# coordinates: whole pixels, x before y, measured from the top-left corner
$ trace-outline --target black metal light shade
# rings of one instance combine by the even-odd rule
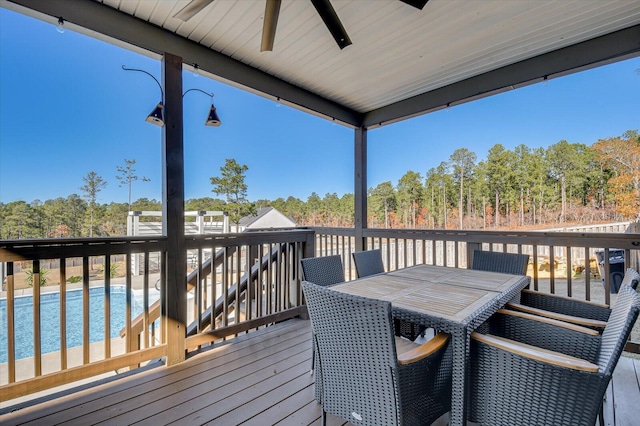
[[[161,101],[160,103],[158,103],[154,110],[150,113],[146,119],[147,122],[151,123],[160,127],[163,127],[165,123],[164,121],[163,112],[163,105]]]
[[[214,105],[212,103],[209,113],[208,117],[205,123],[205,126],[209,126],[218,127],[221,125],[221,122],[216,111],[216,109]]]

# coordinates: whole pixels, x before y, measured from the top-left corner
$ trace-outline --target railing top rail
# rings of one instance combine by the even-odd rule
[[[390,238],[401,238],[415,239],[457,241],[484,243],[491,243],[553,245],[600,247],[613,247],[623,249],[640,249],[640,233],[590,233],[568,232],[516,231],[476,231],[454,230],[434,230],[400,229],[393,230],[368,228],[362,231],[365,237]],[[330,232],[325,229],[318,229],[317,232]]]
[[[309,229],[312,230],[316,233],[321,234],[327,234],[345,236],[355,236],[355,228],[330,227],[309,227],[305,229]]]
[[[152,251],[165,251],[167,243],[166,237],[107,237],[105,238],[87,238],[53,239],[7,240],[0,240],[0,262],[29,260],[38,259],[64,258],[131,253],[140,253]]]
[[[301,228],[299,229],[277,230],[267,230],[237,233],[223,234],[189,235],[185,235],[185,244],[188,249],[198,248],[203,245],[212,245],[220,247],[228,246],[249,245],[272,243],[301,242],[306,241],[310,236],[314,235],[314,230]]]

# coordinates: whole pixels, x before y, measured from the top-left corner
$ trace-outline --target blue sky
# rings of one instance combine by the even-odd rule
[[[160,62],[68,30],[60,34],[53,25],[0,8],[0,202],[44,200],[81,192],[82,178],[93,170],[109,183],[98,195],[98,202],[127,202],[127,188],[119,186],[116,169],[127,159],[135,159],[137,175],[151,181],[133,183],[132,198],[161,199],[161,129],[143,121],[161,97],[155,81],[141,73],[122,71],[121,66],[144,69],[160,79]],[[640,57],[549,81],[369,131],[368,181],[370,188],[386,180],[395,184],[408,169],[423,174],[447,159],[456,148],[467,147],[483,160],[489,148],[498,142],[511,149],[522,143],[530,147],[546,147],[563,139],[590,145],[602,138],[617,136],[628,130],[640,130]],[[294,196],[306,200],[311,193],[353,193],[353,130],[201,76],[185,71],[183,86],[215,93],[214,101],[223,124],[217,128],[203,126],[211,99],[198,92],[185,96],[185,193],[187,198],[214,197],[209,177],[217,176],[227,157],[249,166],[246,178],[249,200]]]

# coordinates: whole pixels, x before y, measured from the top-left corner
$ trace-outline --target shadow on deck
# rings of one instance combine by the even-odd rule
[[[310,321],[295,319],[232,339],[191,357],[185,362],[175,366],[154,368],[29,406],[8,414],[0,415],[0,423],[4,425],[27,424],[147,424],[155,426],[167,424],[266,425],[320,425],[321,408],[314,400],[313,377],[310,373],[311,358]],[[606,424],[619,426],[635,424],[640,398],[638,380],[640,376],[640,361],[622,357],[608,393],[605,410]],[[332,416],[328,416],[328,425],[349,424]],[[446,424],[446,415],[437,424]]]

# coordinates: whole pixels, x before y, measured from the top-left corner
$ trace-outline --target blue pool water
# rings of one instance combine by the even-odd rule
[[[41,350],[43,354],[60,350],[60,324],[59,292],[41,294]],[[15,321],[16,359],[34,356],[33,333],[33,296],[22,296],[15,299]],[[67,347],[82,346],[83,321],[82,308],[82,290],[70,290],[66,292],[67,320],[66,329]],[[90,310],[89,321],[89,335],[91,343],[104,340],[104,288],[99,287],[89,289],[89,306]],[[110,314],[111,326],[110,334],[112,338],[117,337],[125,324],[126,291],[124,286],[111,286],[110,301],[111,310]],[[0,363],[8,362],[7,319],[6,299],[0,299]],[[143,312],[143,306],[134,296],[132,310],[132,318]]]

